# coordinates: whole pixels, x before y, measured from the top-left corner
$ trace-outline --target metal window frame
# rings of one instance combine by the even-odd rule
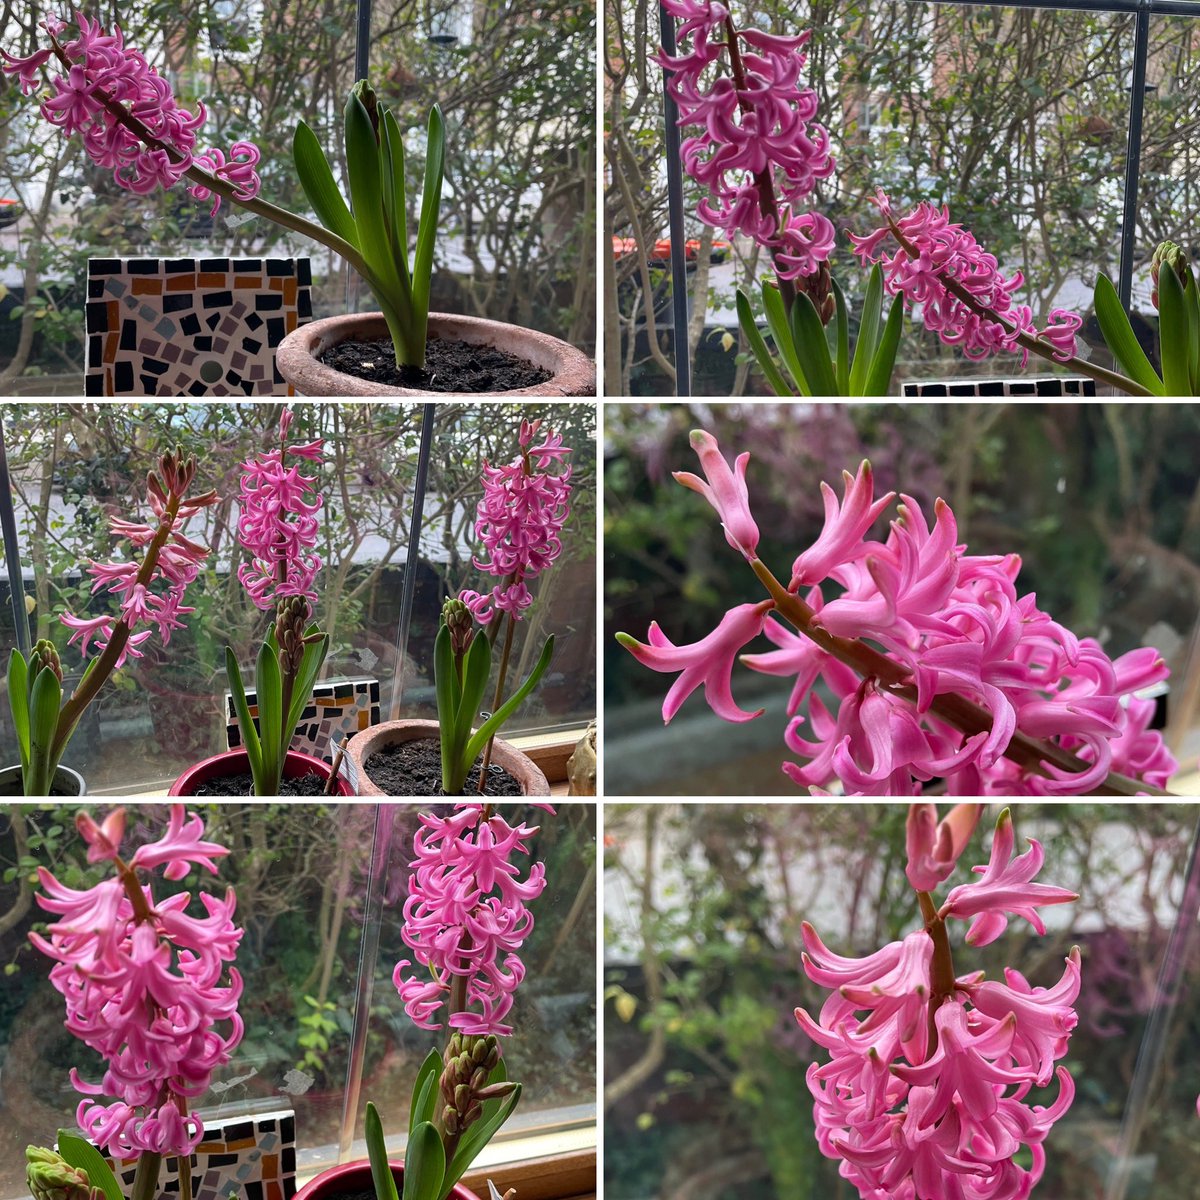
[[[1200,18],[1200,0],[913,0],[922,3],[960,7],[977,7],[1089,12],[1098,15],[1135,15],[1134,39],[1123,197],[1118,286],[1117,293],[1124,308],[1130,308],[1144,110],[1144,94],[1149,47],[1149,24],[1151,15]],[[690,396],[688,329],[686,286],[686,252],[683,234],[683,173],[679,150],[678,110],[666,87],[670,72],[663,71],[663,81],[670,236],[670,262],[673,285],[674,345],[677,380],[676,396]],[[675,21],[660,2],[663,51],[670,56],[675,54]]]

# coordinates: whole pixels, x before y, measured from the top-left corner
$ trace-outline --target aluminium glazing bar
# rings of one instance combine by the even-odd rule
[[[663,94],[670,248],[670,260],[674,339],[674,360],[676,372],[676,397],[691,396],[687,298],[686,253],[684,222],[682,168],[677,104],[667,90],[668,72],[664,71]],[[661,44],[665,55],[675,57],[676,49],[674,19],[660,3]],[[651,307],[654,302],[653,295],[644,297],[644,303]],[[635,328],[630,336],[637,336]]]
[[[28,614],[25,607],[25,596],[18,537],[7,459],[3,413],[0,411],[0,529],[2,527],[6,569],[8,577],[17,649],[26,660],[30,657],[31,647]]]
[[[1118,296],[1125,310],[1130,312],[1134,252],[1135,248],[1137,207],[1140,188],[1140,163],[1149,36],[1150,0],[1144,0],[1135,17],[1134,59],[1130,88],[1130,103],[1125,168]]]

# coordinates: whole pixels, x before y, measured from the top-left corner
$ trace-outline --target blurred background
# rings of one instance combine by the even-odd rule
[[[88,6],[87,16],[120,24],[127,38],[172,85],[181,104],[209,110],[200,147],[250,139],[262,149],[262,198],[297,213],[312,215],[292,166],[291,141],[296,122],[303,118],[315,132],[339,178],[345,179],[341,113],[355,78],[356,42],[368,52],[369,78],[382,103],[392,106],[405,138],[410,228],[414,230],[425,158],[425,121],[431,104],[440,103],[446,120],[445,178],[431,307],[537,328],[591,350],[595,323],[595,9],[589,0],[391,0],[367,5],[348,0],[123,0]],[[65,139],[43,121],[34,102],[7,76],[0,83],[0,394],[82,394],[86,260],[90,257],[310,256],[315,317],[375,306],[370,296],[327,249],[226,205],[216,214],[178,188],[141,197],[120,188],[85,156],[77,139]],[[0,46],[15,56],[45,45],[39,22],[62,6],[32,0],[0,11]]]
[[[702,498],[674,482],[671,472],[698,470],[687,433],[701,427],[715,434],[728,461],[748,450],[750,504],[761,531],[760,556],[780,576],[822,528],[821,480],[841,490],[840,473],[870,458],[880,493],[895,489],[915,497],[927,513],[938,495],[953,507],[962,541],[976,554],[1019,552],[1023,565],[1017,586],[1078,635],[1096,637],[1112,657],[1142,645],[1155,645],[1171,667],[1164,736],[1182,765],[1175,789],[1190,795],[1200,748],[1200,489],[1196,474],[1200,406],[1185,404],[760,404],[608,405],[605,417],[605,619],[606,793],[612,795],[797,795],[797,790],[780,769],[790,681],[735,668],[733,692],[742,708],[768,710],[756,720],[733,726],[716,718],[697,691],[666,728],[660,712],[671,678],[640,666],[612,635],[621,630],[643,641],[653,619],[677,645],[707,636],[727,608],[765,595],[740,556],[729,548],[715,513]],[[895,513],[892,508],[875,529],[879,536]]]
[[[364,1158],[361,1119],[367,1099],[377,1104],[391,1149],[402,1148],[412,1080],[440,1034],[415,1028],[391,984],[396,960],[410,956],[399,935],[419,810],[414,804],[230,804],[193,806],[205,819],[207,837],[229,848],[217,879],[195,869],[178,885],[155,880],[156,899],[181,890],[192,893],[193,911],[202,912],[196,891],[237,892],[236,923],[246,931],[235,963],[246,984],[238,1009],[247,1029],[242,1042],[196,1106],[215,1119],[293,1108],[296,1118],[299,1174],[305,1176],[337,1161],[339,1140]],[[596,901],[595,805],[563,804],[555,816],[519,805],[504,806],[505,819],[541,828],[530,841],[530,862],[545,862],[547,886],[533,907],[535,926],[521,953],[528,972],[511,1011],[516,1032],[503,1046],[509,1074],[526,1085],[522,1100],[506,1130],[512,1155],[551,1130],[594,1142]],[[36,865],[44,866],[69,888],[86,888],[107,875],[107,865],[86,863],[87,847],[74,831],[75,804],[0,806],[0,1079],[0,1198],[25,1197],[24,1147],[49,1144],[59,1126],[73,1128],[77,1096],[67,1076],[72,1065],[93,1082],[102,1075],[101,1059],[65,1030],[63,1000],[48,982],[49,962],[26,937],[52,918],[36,904]],[[162,804],[127,806],[127,847],[160,837],[169,809]],[[368,985],[366,1041],[351,1047],[356,995]],[[357,1109],[344,1115],[346,1087],[353,1074],[363,1081]],[[367,886],[372,877],[382,904],[378,914],[367,909]]]
[[[609,805],[605,809],[605,1193],[609,1200],[774,1200],[856,1200],[857,1195],[816,1148],[805,1070],[826,1055],[803,1034],[792,1013],[798,1005],[815,1014],[827,992],[808,982],[801,967],[800,923],[807,919],[834,953],[859,957],[921,926],[914,893],[903,875],[905,804]],[[1057,982],[1072,944],[1082,950],[1082,989],[1075,1006],[1080,1019],[1064,1061],[1077,1086],[1076,1100],[1047,1139],[1048,1168],[1034,1192],[1042,1200],[1185,1200],[1195,1195],[1200,1156],[1195,1100],[1200,1087],[1200,958],[1196,951],[1195,886],[1169,996],[1155,986],[1181,899],[1198,812],[1193,806],[1080,804],[1015,806],[1018,848],[1032,835],[1044,844],[1047,861],[1037,879],[1079,892],[1080,901],[1046,910],[1047,937],[1014,919],[1000,940],[979,951],[963,946],[964,923],[950,923],[956,971],[1019,969],[1035,987]],[[957,870],[936,893],[968,880],[970,867],[986,858],[999,806],[989,806]],[[1161,1033],[1153,1049],[1143,1046],[1149,1027]]]

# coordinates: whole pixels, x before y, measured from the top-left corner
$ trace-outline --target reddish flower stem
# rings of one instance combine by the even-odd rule
[[[927,1015],[929,1040],[927,1051],[928,1059],[937,1049],[937,1037],[935,1014],[944,1001],[954,997],[956,990],[956,981],[951,949],[944,919],[938,913],[931,896],[928,892],[920,891],[917,896],[926,931],[933,942],[933,953],[931,961],[931,993],[929,998]]]

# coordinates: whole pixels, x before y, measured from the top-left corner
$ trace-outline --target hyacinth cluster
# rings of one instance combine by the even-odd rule
[[[139,194],[174,186],[193,165],[229,183],[241,201],[257,196],[261,183],[256,170],[261,151],[251,142],[236,141],[227,153],[214,147],[196,154],[197,136],[207,116],[201,102],[194,113],[178,105],[171,87],[137,50],[126,46],[120,28],[114,25],[111,32],[77,12],[74,36],[63,38],[69,24],[53,15],[42,22],[52,46],[22,58],[3,52],[5,72],[18,78],[23,94],[33,94],[41,85],[42,69],[53,60],[66,71],[48,76],[52,92],[40,105],[44,118],[68,135],[79,134],[89,157],[99,166],[111,171],[118,186]],[[213,199],[212,214],[216,214],[222,198],[198,182],[187,190],[199,200]],[[123,112],[133,121],[117,116]]]
[[[785,742],[805,763],[785,762],[782,769],[799,785],[821,790],[837,779],[846,795],[916,795],[929,780],[942,779],[950,795],[1060,795],[1092,793],[1114,771],[1162,788],[1177,766],[1158,733],[1149,729],[1155,703],[1135,694],[1167,677],[1169,669],[1154,648],[1136,649],[1112,661],[1095,639],[1078,637],[1038,608],[1035,595],[1018,591],[1019,556],[967,554],[949,505],[937,500],[932,526],[915,500],[905,496],[883,542],[868,534],[895,494],[876,497],[870,464],[864,462],[855,476],[845,473],[843,498],[822,483],[826,518],[819,538],[795,558],[787,592],[802,612],[798,633],[778,620],[776,598],[734,606],[710,635],[691,645],[675,646],[654,622],[646,644],[617,635],[638,660],[655,671],[679,674],[663,705],[664,722],[670,720],[690,693],[703,685],[710,708],[727,721],[747,721],[761,714],[740,709],[732,697],[731,672],[744,647],[764,632],[777,649],[740,659],[753,671],[794,678]],[[704,495],[721,516],[727,539],[759,573],[770,573],[757,558],[758,528],[750,511],[743,454],[732,471],[710,434],[691,435],[707,479],[682,473],[679,481]],[[1048,741],[1087,764],[1081,771],[1019,762],[1005,755],[1017,733]],[[943,699],[962,698],[984,709],[991,726],[966,735],[944,715]],[[885,680],[872,650],[862,655],[863,639],[884,649]],[[820,680],[837,703],[832,712],[815,686]]]
[[[239,566],[238,578],[259,610],[268,610],[284,597],[297,596],[316,601],[314,581],[323,561],[314,551],[319,531],[317,515],[324,501],[315,491],[316,477],[303,474],[300,463],[288,463],[288,457],[317,464],[322,463],[323,438],[304,444],[286,445],[293,413],[285,408],[279,427],[280,447],[242,463],[238,542],[252,554],[252,560]]]
[[[680,146],[686,172],[710,192],[697,209],[700,219],[732,236],[743,233],[770,251],[779,277],[790,279],[815,273],[828,258],[836,237],[831,222],[821,213],[803,210],[805,199],[834,169],[827,131],[813,120],[819,103],[814,90],[799,83],[806,59],[802,49],[811,34],[783,37],[756,30],[735,30],[728,8],[714,0],[663,0],[666,11],[681,21],[676,31],[682,53],[674,57],[660,53],[655,60],[668,71],[668,90],[679,106],[679,125],[700,128]],[[731,73],[719,74],[715,64],[726,56]]]
[[[195,460],[185,460],[181,451],[161,457],[157,472],[150,471],[147,481],[147,503],[157,520],[156,524],[134,522],[111,516],[109,522],[113,536],[128,539],[134,548],[144,552],[142,561],[89,561],[85,571],[93,578],[92,593],[104,589],[120,597],[120,616],[79,617],[66,612],[60,620],[73,631],[68,644],[77,642],[85,659],[94,638],[97,653],[103,654],[114,636],[114,630],[123,624],[130,632],[113,667],[118,670],[128,658],[142,658],[141,646],[157,629],[165,646],[169,643],[172,630],[184,627],[181,617],[195,610],[182,604],[187,586],[193,582],[210,550],[188,539],[181,531],[189,518],[218,499],[214,490],[194,497],[187,494],[195,473]],[[140,624],[154,627],[137,631]]]
[[[1028,363],[1029,349],[1018,341],[1020,334],[1048,343],[1056,360],[1067,362],[1076,354],[1076,335],[1084,322],[1080,315],[1061,308],[1052,309],[1046,329],[1036,328],[1031,307],[1013,301],[1013,293],[1024,283],[1019,271],[1008,279],[999,271],[997,259],[983,249],[970,232],[950,220],[948,209],[924,201],[908,214],[895,217],[889,197],[881,189],[874,200],[887,222],[866,236],[849,235],[863,267],[879,262],[883,270],[885,289],[892,295],[902,296],[909,307],[919,306],[923,323],[947,345],[957,346],[968,359],[983,359],[1002,351],[1020,353],[1023,367]],[[968,295],[972,304],[947,285],[949,280]]]
[[[84,891],[69,889],[43,867],[38,872],[43,890],[37,903],[58,918],[43,935],[30,933],[32,944],[55,961],[49,979],[66,1001],[66,1028],[107,1061],[102,1082],[89,1084],[72,1068],[71,1083],[85,1098],[76,1111],[79,1127],[107,1153],[127,1158],[142,1153],[188,1154],[202,1138],[203,1123],[188,1111],[187,1101],[204,1093],[215,1069],[228,1062],[244,1031],[236,1009],[243,983],[232,963],[243,932],[232,923],[236,897],[230,888],[223,899],[202,892],[203,917],[189,915],[190,894],[182,892],[159,902],[137,873],[162,867],[164,879],[179,881],[194,867],[217,873],[216,860],[229,851],[203,839],[204,821],[173,804],[166,830],[158,840],[139,847],[126,863],[119,855],[125,824],[124,809],[115,809],[100,826],[82,812],[76,823],[88,846],[88,862],[113,862],[117,874]],[[107,1105],[95,1097],[117,1097]]]
[[[1012,820],[1006,809],[997,823],[989,860],[976,882],[952,888],[939,908],[928,893],[949,875],[978,815],[978,805],[962,805],[939,826],[931,805],[914,805],[909,820],[909,878],[919,895],[926,926],[862,959],[842,957],[829,950],[808,923],[803,926],[805,973],[831,993],[815,1019],[800,1008],[795,1016],[808,1036],[828,1053],[828,1062],[811,1064],[807,1072],[819,1147],[866,1200],[1025,1200],[1044,1172],[1046,1135],[1074,1101],[1074,1086],[1068,1071],[1059,1065],[1078,1020],[1073,1005],[1080,988],[1080,951],[1072,949],[1060,980],[1049,988],[1032,986],[1018,970],[1006,968],[1004,982],[986,980],[980,971],[957,976],[950,953],[946,922],[969,919],[966,942],[973,946],[986,946],[1004,933],[1010,916],[1020,917],[1045,934],[1038,908],[1077,899],[1071,891],[1033,882],[1045,856],[1035,840],[1017,857]],[[1034,1103],[1033,1091],[1051,1085],[1057,1077],[1057,1093],[1049,1104]]]
[[[548,468],[562,464],[572,448],[562,445],[562,436],[551,431],[540,434],[541,420],[522,421],[519,432],[520,455],[506,466],[494,467],[485,462],[482,473],[483,495],[477,505],[476,536],[480,539],[485,557],[475,557],[475,567],[504,581],[487,592],[463,590],[458,597],[482,624],[488,624],[497,613],[507,613],[517,621],[533,600],[527,582],[557,561],[562,549],[560,534],[569,514],[571,465],[556,474]]]
[[[527,904],[541,894],[546,884],[544,864],[533,863],[523,881],[513,855],[528,855],[528,841],[539,828],[510,824],[479,801],[459,802],[450,816],[422,814],[415,838],[402,935],[416,961],[400,960],[392,977],[408,1015],[419,1028],[434,1030],[445,1024],[467,1036],[509,1036],[513,1029],[504,1022],[526,971],[518,952],[535,923]]]

